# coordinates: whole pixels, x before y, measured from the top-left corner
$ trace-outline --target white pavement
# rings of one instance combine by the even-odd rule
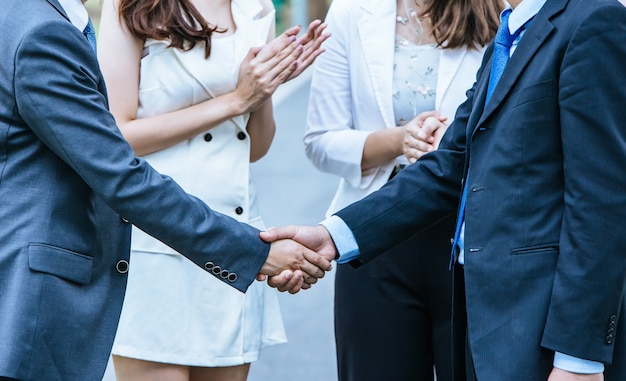
[[[323,219],[325,211],[334,193],[338,180],[335,176],[322,173],[315,169],[305,156],[302,141],[304,130],[310,80],[310,73],[306,73],[279,88],[274,97],[274,106],[277,131],[272,147],[266,156],[252,166],[262,214],[267,226],[280,226],[290,224],[315,224]],[[333,295],[334,271],[332,271],[311,289],[295,295],[278,293],[289,343],[268,347],[260,354],[260,360],[252,365],[248,381],[337,381],[333,329]],[[116,381],[111,364],[102,381]]]

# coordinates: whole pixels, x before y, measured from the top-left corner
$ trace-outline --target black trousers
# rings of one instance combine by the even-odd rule
[[[433,381],[433,368],[436,369],[437,381],[452,381],[451,354],[451,302],[452,274],[448,269],[450,249],[450,238],[454,231],[455,217],[452,216],[357,269],[348,264],[337,266],[335,294],[335,335],[336,339],[339,381],[417,380],[422,381]]]
[[[453,359],[454,381],[477,381],[471,351],[467,330],[467,316],[465,292],[464,270],[462,265],[457,264],[454,266],[453,287],[453,296],[454,300],[453,309]]]

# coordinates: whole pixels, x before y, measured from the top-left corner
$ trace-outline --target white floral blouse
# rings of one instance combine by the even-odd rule
[[[396,36],[393,80],[393,105],[396,125],[400,126],[405,124],[420,113],[426,111],[435,110],[435,103],[439,60],[440,54],[439,49],[433,44],[417,45],[398,35]]]

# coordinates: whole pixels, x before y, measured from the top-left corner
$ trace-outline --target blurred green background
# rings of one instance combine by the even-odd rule
[[[290,26],[297,24],[305,24],[315,19],[324,19],[326,13],[331,0],[273,0],[276,10],[276,15],[277,33],[280,33]],[[95,25],[96,30],[98,30],[101,0],[88,0],[85,4]]]

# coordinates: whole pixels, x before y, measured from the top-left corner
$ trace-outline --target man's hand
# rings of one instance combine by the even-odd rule
[[[265,232],[261,232],[261,238],[267,242],[274,242],[285,239],[291,239],[298,242],[303,245],[316,252],[319,257],[306,258],[315,263],[321,259],[330,265],[330,261],[335,258],[337,252],[333,242],[329,234],[323,226],[319,225],[315,227],[295,226],[289,226],[281,228],[272,228]],[[282,291],[288,291],[293,294],[301,289],[310,288],[310,285],[316,283],[318,277],[314,277],[309,273],[304,274],[304,279],[301,285],[293,279],[297,276],[288,272],[283,272],[276,275],[269,274],[268,285]],[[306,255],[310,257],[311,253],[305,251]],[[294,285],[299,289],[294,292]]]
[[[602,373],[590,374],[585,374],[573,373],[554,367],[547,381],[604,381],[604,377]]]
[[[437,149],[443,135],[447,129],[445,122],[447,118],[436,111],[428,111],[420,114],[405,125],[404,127],[403,152],[411,164],[422,156]]]
[[[276,238],[271,244],[269,254],[259,273],[269,276],[274,276],[279,274],[285,270],[301,270],[306,278],[308,284],[312,284],[316,283],[317,279],[323,277],[326,271],[331,270],[332,266],[330,260],[327,259],[297,242],[289,239]]]

